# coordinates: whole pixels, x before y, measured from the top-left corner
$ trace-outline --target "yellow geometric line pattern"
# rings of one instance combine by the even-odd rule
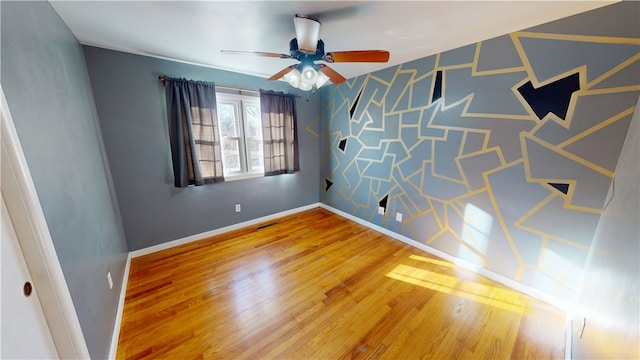
[[[603,209],[576,204],[579,186],[590,186],[589,182],[558,169],[553,173],[561,175],[552,178],[532,177],[532,165],[542,169],[556,164],[545,164],[525,146],[529,142],[600,176],[612,178],[614,173],[586,157],[577,155],[567,150],[569,146],[633,114],[635,104],[630,104],[615,115],[595,121],[594,125],[564,138],[555,145],[538,137],[537,133],[547,122],[553,122],[568,130],[583,119],[576,117],[579,97],[640,92],[638,79],[619,80],[607,89],[591,89],[640,60],[640,52],[616,64],[587,83],[587,63],[551,77],[542,82],[538,79],[520,39],[526,38],[567,41],[567,56],[571,56],[571,43],[640,45],[640,37],[631,39],[614,37],[518,32],[506,36],[516,50],[523,66],[483,71],[477,69],[482,56],[482,42],[476,44],[473,62],[440,67],[440,54],[435,56],[433,69],[413,69],[404,64],[385,71],[392,79],[386,80],[376,73],[356,78],[321,92],[325,108],[321,116],[321,136],[330,142],[330,153],[323,156],[325,177],[334,183],[330,190],[323,193],[323,202],[456,256],[468,256],[467,260],[503,275],[562,298],[570,298],[575,290],[577,275],[549,266],[551,259],[561,262],[574,258],[586,258],[590,241],[566,231],[555,231],[553,227],[574,226],[595,230],[594,224]],[[499,82],[508,79],[520,79],[511,83],[498,84],[517,101],[528,115],[504,114],[496,103],[496,113],[472,112],[473,102],[484,98],[481,89],[464,94],[465,89],[452,88],[447,81],[448,71],[467,71],[474,80]],[[565,120],[552,113],[539,120],[517,88],[530,81],[535,88],[553,83],[575,73],[579,73],[580,89],[570,97]],[[572,218],[567,225],[560,219],[545,230],[531,226],[542,211],[553,211],[555,203],[562,204],[562,212],[571,212]],[[431,99],[437,71],[442,71],[442,86],[440,99]],[[476,224],[468,214],[471,205],[484,215],[475,218],[492,219],[490,224]],[[378,202],[388,195],[386,215],[377,214]],[[504,133],[503,124],[519,124],[514,133]],[[568,188],[565,195],[549,183],[565,184]],[[341,139],[348,139],[345,152],[337,149]],[[426,91],[429,97],[414,104],[417,95]],[[402,223],[395,222],[396,211],[404,214]],[[567,264],[567,269],[580,268],[583,264]],[[606,193],[608,186],[589,190]],[[443,162],[443,151],[449,152],[450,160]],[[615,141],[624,141],[624,134],[617,134]],[[446,99],[452,93],[457,100],[450,102]],[[493,159],[491,164],[477,159]],[[514,160],[513,153],[522,154]],[[417,123],[408,121],[417,117]]]

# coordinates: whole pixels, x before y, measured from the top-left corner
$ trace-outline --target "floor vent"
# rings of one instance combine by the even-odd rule
[[[263,229],[264,228],[272,226],[277,224],[277,222],[272,223],[263,225],[262,225],[258,227],[257,226],[257,230]]]

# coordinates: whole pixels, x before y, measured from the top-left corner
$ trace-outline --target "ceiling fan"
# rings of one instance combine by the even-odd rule
[[[299,63],[287,67],[267,79],[276,80],[283,78],[294,87],[306,91],[323,86],[329,80],[334,84],[338,84],[347,80],[343,76],[325,64],[317,64],[316,61],[323,61],[328,63],[345,62],[388,62],[390,52],[382,50],[361,50],[325,52],[323,40],[319,39],[320,22],[313,17],[295,14],[294,19],[294,24],[296,35],[289,43],[290,50],[289,54],[264,52],[221,50],[224,54],[254,55],[266,57],[275,57],[285,59],[296,59]]]

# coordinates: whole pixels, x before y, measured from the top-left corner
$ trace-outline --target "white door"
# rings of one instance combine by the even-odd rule
[[[39,300],[37,288],[32,281],[12,222],[3,198],[2,197],[0,262],[1,274],[1,283],[0,316],[1,327],[0,338],[0,359],[55,359],[59,357],[57,352]],[[30,291],[24,287],[27,282],[31,285],[30,295],[26,295]]]

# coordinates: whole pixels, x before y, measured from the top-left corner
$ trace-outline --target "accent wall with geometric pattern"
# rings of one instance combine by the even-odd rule
[[[513,33],[351,79],[344,83],[322,89],[321,138],[321,200],[325,204],[560,299],[570,300],[576,291],[600,215],[607,202],[607,196],[621,148],[640,93],[640,26],[635,23],[598,26],[598,34],[585,34],[586,22],[600,18],[608,22],[621,21],[614,13],[628,11],[638,4],[620,3],[531,29]],[[397,212],[404,214],[401,222],[394,220]]]

